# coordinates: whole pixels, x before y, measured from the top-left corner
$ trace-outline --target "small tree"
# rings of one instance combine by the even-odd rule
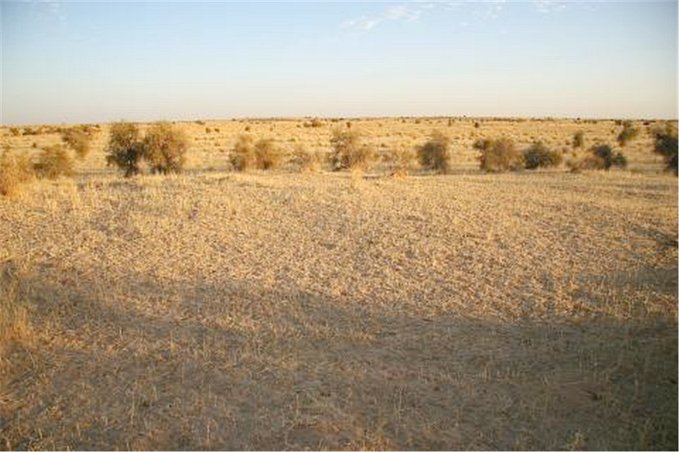
[[[185,154],[188,147],[188,141],[183,131],[173,127],[170,123],[164,122],[159,122],[150,127],[145,136],[142,147],[143,153],[143,158],[149,163],[152,173],[164,174],[181,172],[186,160]]]
[[[109,141],[106,150],[106,161],[109,166],[114,165],[124,171],[124,176],[129,177],[140,173],[140,165],[143,154],[143,144],[140,139],[140,135],[138,127],[134,124],[125,122],[120,122],[112,125],[110,131]]]
[[[678,172],[678,139],[677,126],[669,122],[666,123],[664,128],[657,128],[652,131],[655,140],[654,147],[655,152],[663,156],[666,164],[666,169],[669,171],[673,171],[677,176]]]
[[[560,165],[562,161],[562,156],[560,152],[551,150],[541,142],[538,142],[533,144],[523,152],[523,156],[525,168],[530,169],[535,169],[541,167],[551,167]]]
[[[374,152],[369,146],[361,143],[361,137],[358,131],[352,130],[343,131],[339,129],[334,130],[330,141],[332,148],[330,156],[330,162],[333,170],[336,171],[343,169],[362,170],[366,169],[374,159]]]
[[[497,140],[489,140],[477,142],[481,149],[481,154],[479,158],[481,169],[488,172],[500,172],[519,169],[522,165],[522,154],[516,148],[512,140],[506,138],[502,138]]]
[[[597,158],[600,162],[599,169],[609,170],[611,167],[616,166],[622,168],[626,167],[627,161],[624,155],[620,152],[614,152],[610,146],[606,144],[594,146],[591,150],[593,157]]]
[[[450,152],[449,148],[450,140],[447,136],[439,131],[436,130],[431,133],[429,140],[424,144],[417,147],[417,156],[420,163],[424,168],[437,171],[444,174],[448,172],[449,168]]]
[[[623,147],[630,141],[637,137],[639,133],[638,129],[634,127],[630,121],[625,121],[623,124],[623,128],[619,135],[617,136],[617,140],[620,146]]]

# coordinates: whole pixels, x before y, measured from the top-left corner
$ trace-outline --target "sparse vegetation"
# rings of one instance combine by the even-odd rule
[[[13,342],[20,341],[28,336],[30,329],[26,303],[22,298],[21,288],[26,270],[23,265],[11,259],[0,261],[0,357],[4,355],[6,348]],[[2,157],[0,157],[0,165],[2,165]],[[0,361],[0,369],[3,365]]]
[[[412,168],[414,162],[416,158],[416,152],[411,147],[405,146],[399,146],[392,148],[386,156],[386,160],[390,164],[391,170],[391,175],[398,178],[402,178],[407,176]]]
[[[311,151],[301,145],[297,145],[294,150],[291,161],[301,172],[315,172],[320,169],[322,161],[320,154],[317,152]]]
[[[111,126],[109,142],[106,151],[107,154],[106,159],[108,165],[114,165],[123,171],[126,178],[140,173],[141,169],[140,166],[143,155],[143,143],[141,142],[139,128],[135,124],[124,122],[119,122]]]
[[[454,119],[450,128],[445,116],[416,120],[350,118],[360,137],[349,145],[371,144],[382,159],[369,178],[358,173],[304,176],[284,173],[223,174],[232,146],[247,123],[256,131],[248,141],[251,169],[261,167],[257,143],[268,143],[293,156],[287,167],[313,171],[326,162],[332,126],[347,131],[346,120],[324,120],[325,127],[302,129],[302,120],[208,121],[210,132],[190,121],[182,123],[195,137],[191,176],[117,181],[104,171],[103,150],[95,140],[78,182],[35,182],[16,203],[0,198],[0,278],[4,263],[25,258],[36,263],[25,277],[0,279],[0,340],[27,336],[31,340],[13,341],[0,357],[3,390],[0,410],[3,449],[312,449],[569,449],[620,450],[676,448],[676,341],[677,335],[676,252],[677,185],[675,178],[657,172],[665,166],[652,148],[677,149],[670,135],[645,135],[623,150],[633,173],[612,171],[574,177],[559,171],[481,175],[475,157],[495,147],[495,141],[477,137],[509,137],[517,146],[521,165],[532,166],[525,150],[532,143],[600,167],[602,159],[590,151],[591,144],[610,143],[612,155],[619,151],[609,120],[595,124],[565,120],[484,120],[482,134],[473,128],[474,118]],[[418,166],[416,151],[436,126],[451,138],[449,168],[461,176],[399,178]],[[14,136],[3,126],[0,137],[30,177],[40,149],[60,142],[61,129],[44,136]],[[572,137],[580,126],[586,132],[585,148],[574,152]],[[145,143],[145,123],[128,143]],[[139,172],[152,170],[140,147]],[[535,154],[538,169],[546,159],[540,147]]]
[[[330,161],[332,169],[336,171],[344,169],[359,170],[365,170],[370,166],[374,159],[374,152],[371,147],[361,142],[361,136],[359,132],[355,130],[345,130],[335,129],[330,140],[332,148],[330,155]]]
[[[654,129],[652,133],[654,138],[654,151],[664,157],[667,171],[673,171],[677,176],[678,170],[678,140],[677,125],[668,122],[662,127]]]
[[[439,131],[433,131],[430,136],[429,140],[424,144],[417,148],[417,153],[418,159],[423,168],[437,171],[444,174],[449,171],[450,151],[450,139],[444,134]]]
[[[55,179],[61,176],[72,176],[74,173],[74,163],[64,146],[60,144],[56,144],[42,150],[33,164],[33,168],[35,173],[38,178]]]
[[[142,144],[142,158],[148,162],[151,172],[159,174],[178,173],[182,171],[186,160],[186,151],[188,147],[188,141],[183,131],[174,127],[170,123],[164,122],[159,122],[150,127],[146,134]]]
[[[573,149],[578,149],[583,147],[584,145],[584,132],[582,131],[578,131],[573,135],[573,139],[572,144]]]
[[[487,172],[502,172],[510,170],[516,170],[522,167],[523,162],[522,155],[516,148],[513,141],[507,138],[502,138],[495,140],[481,140],[476,142],[474,147],[482,152],[479,159],[481,169]]]
[[[560,166],[563,158],[561,153],[557,151],[551,150],[541,142],[537,142],[532,145],[523,152],[523,156],[525,168],[529,169],[533,169]]]
[[[639,134],[639,130],[635,127],[633,125],[630,121],[625,121],[623,124],[623,128],[617,137],[617,141],[622,148],[630,141],[636,138]]]
[[[30,160],[26,154],[19,154],[6,148],[0,155],[0,195],[5,196],[12,197],[16,195],[20,192],[22,187],[26,182],[30,181],[34,174]]]
[[[90,128],[80,127],[75,127],[64,130],[61,134],[62,140],[69,148],[74,150],[78,158],[82,160],[89,154],[91,147],[92,137],[92,131]]]
[[[236,171],[247,171],[256,167],[256,159],[254,143],[254,138],[250,135],[241,135],[238,139],[231,151],[229,160],[231,164]]]
[[[319,119],[317,118],[313,118],[311,121],[303,123],[304,127],[318,128],[323,126],[323,122]]]
[[[612,166],[623,168],[627,166],[627,161],[624,155],[620,152],[615,152],[609,145],[604,144],[593,147],[591,150],[593,157],[599,160],[599,169],[609,170]]]
[[[261,139],[256,142],[254,147],[256,164],[257,168],[265,170],[274,169],[280,166],[280,164],[283,158],[282,154],[280,150],[273,139]]]
[[[283,156],[280,150],[272,139],[261,139],[255,142],[254,138],[250,135],[241,135],[231,151],[230,162],[233,168],[237,171],[247,171],[253,169],[260,169],[265,170],[277,168],[283,160]]]

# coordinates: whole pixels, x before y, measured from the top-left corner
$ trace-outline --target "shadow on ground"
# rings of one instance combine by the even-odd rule
[[[137,275],[132,286],[107,286],[104,282],[37,272],[23,283],[33,320],[33,337],[15,346],[0,409],[0,438],[7,449],[570,449],[677,449],[677,327],[674,319],[646,318],[636,323],[607,319],[500,322],[466,318],[460,313],[427,318],[410,311],[354,303],[350,299],[322,297],[300,291],[283,292],[259,288],[245,281],[224,280],[219,284],[162,284]],[[141,304],[135,298],[135,286],[155,295]]]

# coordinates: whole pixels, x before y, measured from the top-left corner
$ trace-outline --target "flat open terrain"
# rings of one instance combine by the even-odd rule
[[[530,134],[563,144],[577,128],[611,141],[613,123],[582,124],[551,122],[500,123],[475,129],[472,120],[447,128],[443,120],[437,127],[453,136],[456,170],[445,176],[418,174],[399,181],[376,171],[359,180],[344,173],[297,174],[287,171],[240,174],[227,171],[225,158],[243,123],[224,122],[216,136],[191,123],[194,141],[189,172],[179,176],[124,179],[103,165],[104,132],[76,178],[34,183],[16,200],[0,199],[0,261],[3,285],[14,284],[26,316],[16,340],[5,347],[0,365],[0,448],[18,449],[677,449],[677,179],[662,173],[645,137],[630,146],[631,171],[570,173],[560,170],[489,175],[478,172],[470,144],[476,137],[508,134],[530,143]],[[283,121],[253,125],[253,133],[317,147],[328,147],[329,126],[313,130]],[[371,121],[362,128],[378,143],[417,143],[434,125],[385,120],[384,128]],[[30,141],[55,141],[55,136],[10,137],[5,129],[4,139],[13,147],[31,149]]]

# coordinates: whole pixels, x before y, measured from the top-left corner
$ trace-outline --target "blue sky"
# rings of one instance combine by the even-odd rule
[[[677,1],[647,2],[468,1],[377,3],[307,3],[57,2],[2,2],[2,122],[6,124],[247,117],[300,116],[478,115],[489,116],[644,117],[677,118]]]

